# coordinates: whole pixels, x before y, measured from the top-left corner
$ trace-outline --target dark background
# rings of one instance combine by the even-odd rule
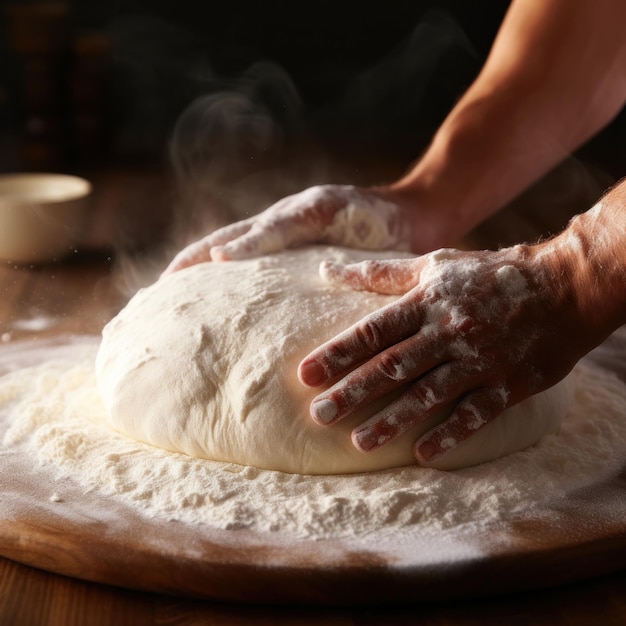
[[[507,2],[481,2],[479,12],[467,2],[340,3],[325,0],[309,4],[297,2],[199,2],[163,0],[88,0],[48,4],[4,1],[1,56],[2,130],[32,142],[56,135],[66,159],[80,159],[99,148],[116,157],[149,160],[159,159],[181,113],[198,95],[241,90],[268,113],[286,136],[306,134],[332,142],[357,140],[369,146],[390,146],[412,155],[419,152],[435,126],[479,69],[506,7]],[[85,145],[81,155],[75,117],[91,115],[105,146]],[[35,95],[28,83],[54,82]],[[46,66],[42,77],[32,67],[36,62]],[[18,165],[5,153],[2,166]],[[83,129],[82,144],[87,144],[87,129]]]
[[[91,0],[45,3],[0,1],[0,170],[60,170],[82,172],[99,168],[162,167],[186,181],[209,179],[223,186],[269,168],[311,168],[311,162],[294,160],[293,154],[315,152],[317,165],[326,158],[354,164],[340,171],[351,183],[367,182],[367,162],[389,162],[403,169],[423,151],[439,123],[480,70],[509,2],[453,0],[369,3],[320,0],[315,3],[165,0]],[[578,164],[614,179],[626,172],[622,147],[626,134],[623,115],[574,156]],[[326,179],[329,171],[322,169],[293,183],[293,187]],[[273,191],[275,197],[292,190],[284,186]]]

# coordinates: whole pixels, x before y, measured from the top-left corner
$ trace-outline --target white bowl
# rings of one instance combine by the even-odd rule
[[[87,205],[86,201],[91,192],[91,183],[81,178],[69,175],[46,173],[18,173],[0,175],[0,258],[17,264],[42,263],[58,260],[73,252],[79,244],[84,232]]]

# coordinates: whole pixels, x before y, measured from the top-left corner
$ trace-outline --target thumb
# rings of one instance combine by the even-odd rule
[[[346,286],[359,291],[367,291],[389,295],[403,295],[418,284],[422,263],[420,258],[413,259],[369,260],[353,264],[343,264],[330,261],[325,261],[321,263],[319,271],[321,277],[328,283]]]

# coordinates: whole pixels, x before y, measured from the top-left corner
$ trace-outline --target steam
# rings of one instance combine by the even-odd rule
[[[429,10],[418,22],[408,37],[400,41],[387,55],[354,76],[338,99],[331,107],[321,111],[318,125],[339,136],[344,135],[347,141],[375,145],[380,149],[396,153],[408,160],[416,158],[422,151],[455,102],[472,81],[481,67],[482,59],[458,22],[449,14],[441,10]]]
[[[291,76],[275,62],[263,61],[254,63],[238,77],[219,77],[212,71],[205,73],[210,91],[194,99],[181,114],[174,127],[169,146],[169,155],[177,183],[178,199],[172,248],[177,248],[218,227],[260,212],[281,198],[314,184],[347,182],[355,184],[380,183],[370,179],[359,164],[351,166],[347,161],[360,151],[377,166],[384,165],[386,154],[395,151],[404,166],[424,149],[439,122],[479,68],[477,55],[462,30],[449,15],[437,11],[425,14],[408,38],[368,67],[349,72],[336,93],[320,93],[316,103],[304,101]],[[346,160],[341,148],[352,147],[354,151]]]
[[[291,192],[304,181],[293,182],[280,175],[293,136],[299,134],[301,103],[294,85],[284,71],[276,65],[268,62],[259,62],[252,66],[226,90],[197,97],[184,111],[175,125],[170,144],[170,155],[179,193],[178,226],[190,235],[208,231],[261,210],[281,196]]]
[[[349,66],[338,64],[334,75],[309,77],[314,88],[308,96],[284,67],[270,60],[252,60],[249,51],[227,51],[232,58],[251,59],[245,70],[220,74],[218,57],[178,26],[156,21],[127,23],[120,31],[128,45],[127,56],[140,80],[130,81],[148,108],[158,102],[166,110],[153,112],[153,120],[168,120],[167,154],[176,185],[172,227],[166,245],[149,260],[142,258],[143,268],[121,268],[128,278],[127,292],[154,279],[179,249],[215,229],[260,212],[284,196],[313,185],[325,183],[382,184],[399,175],[425,150],[438,126],[480,70],[484,59],[455,18],[442,10],[426,12],[411,31],[392,48],[368,65]],[[515,205],[480,228],[476,235],[481,247],[491,247],[497,227],[505,220],[512,224],[508,238],[498,240],[499,245],[527,240],[524,221],[511,212],[545,214],[547,206],[556,206],[560,215],[568,207],[585,208],[571,196],[591,197],[596,189],[593,178],[579,161],[572,157],[553,173],[546,184],[538,184]],[[138,45],[137,28],[151,30],[154,41],[149,51]]]

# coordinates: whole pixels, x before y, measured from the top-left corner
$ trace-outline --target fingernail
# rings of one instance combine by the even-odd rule
[[[328,399],[321,399],[321,400],[313,402],[311,406],[311,414],[315,420],[324,424],[329,424],[337,416],[338,412],[337,405],[332,401]]]
[[[377,435],[367,430],[366,430],[353,433],[352,438],[353,444],[358,448],[365,452],[371,450],[377,443],[379,439]]]
[[[429,441],[424,441],[418,448],[418,452],[420,456],[424,461],[428,461],[434,454],[436,450],[436,446],[433,442]]]
[[[324,367],[318,361],[311,361],[300,365],[300,378],[303,383],[310,386],[314,386],[323,382],[325,373]]]

